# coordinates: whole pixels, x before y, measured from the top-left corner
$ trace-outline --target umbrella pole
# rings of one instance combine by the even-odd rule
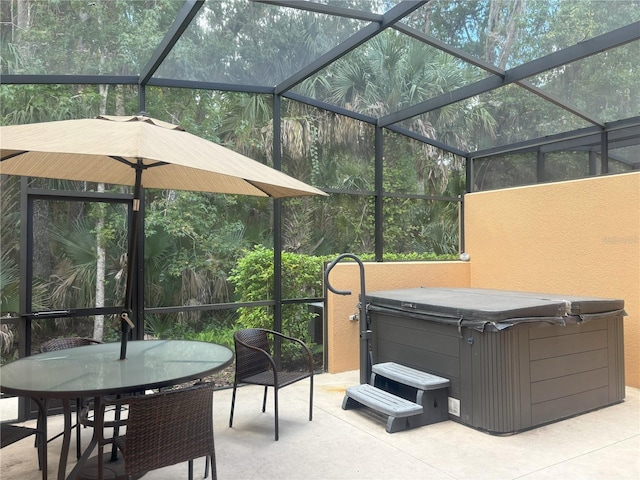
[[[137,262],[137,243],[141,188],[141,176],[142,174],[141,161],[135,166],[136,172],[136,178],[134,187],[133,210],[131,233],[127,258],[127,277],[125,293],[125,311],[121,313],[121,341],[120,360],[126,359],[126,354],[129,331],[134,328],[134,322],[129,318],[133,311],[133,280],[136,262]]]

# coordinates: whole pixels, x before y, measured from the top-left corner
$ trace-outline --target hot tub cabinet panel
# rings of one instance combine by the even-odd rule
[[[479,327],[477,314],[473,316],[472,326],[465,326],[464,314],[455,313],[459,318],[453,322],[448,314],[441,324],[434,312],[440,308],[418,302],[422,290],[428,291],[429,302],[434,302],[439,289],[410,289],[406,291],[410,311],[390,307],[385,295],[392,292],[394,298],[403,291],[375,292],[367,295],[372,335],[373,363],[396,362],[449,379],[449,397],[459,400],[459,416],[450,413],[450,419],[492,433],[513,433],[591,410],[620,402],[624,399],[623,319],[622,302],[604,300],[601,305],[615,310],[597,312],[598,299],[588,299],[589,313],[581,317],[571,312],[580,308],[577,301],[561,307],[566,313],[550,321],[549,313],[554,309],[545,304],[542,321],[534,321],[531,315],[503,320],[508,328],[493,321]],[[447,304],[457,295],[464,297],[469,292],[477,299],[478,290],[446,289]],[[518,304],[516,292],[505,292],[506,297]],[[523,294],[529,309],[533,294]],[[500,295],[499,291],[485,291],[491,295]]]

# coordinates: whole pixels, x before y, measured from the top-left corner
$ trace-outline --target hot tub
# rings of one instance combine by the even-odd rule
[[[481,289],[439,288],[415,288],[409,289],[369,292],[366,297],[371,333],[371,355],[373,363],[395,362],[449,379],[449,418],[469,426],[495,434],[513,433],[619,402],[624,400],[623,300],[580,297]]]

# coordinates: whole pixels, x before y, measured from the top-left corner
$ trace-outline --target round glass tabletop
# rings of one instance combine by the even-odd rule
[[[119,360],[120,342],[85,346],[33,355],[4,365],[0,368],[0,383],[3,392],[42,398],[79,397],[123,393],[168,386],[207,376],[229,365],[233,357],[232,351],[224,346],[205,342],[176,340],[155,340],[151,341],[133,341],[128,343],[126,360]]]

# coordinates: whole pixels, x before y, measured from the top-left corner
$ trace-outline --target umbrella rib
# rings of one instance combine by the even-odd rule
[[[138,163],[134,163],[122,157],[118,156],[110,156],[110,158],[125,164],[133,168],[138,168],[145,169],[157,166],[163,166],[169,164],[166,162],[158,161],[152,164],[146,165],[142,164],[142,159],[138,159]]]
[[[267,191],[259,186],[255,183],[247,179],[244,179],[246,182],[250,184],[254,187],[262,192],[267,196],[269,197],[273,197],[274,196]]]
[[[6,156],[1,158],[0,161],[3,161],[8,160],[17,156],[18,156],[22,155],[29,152],[27,151],[20,151]]]

